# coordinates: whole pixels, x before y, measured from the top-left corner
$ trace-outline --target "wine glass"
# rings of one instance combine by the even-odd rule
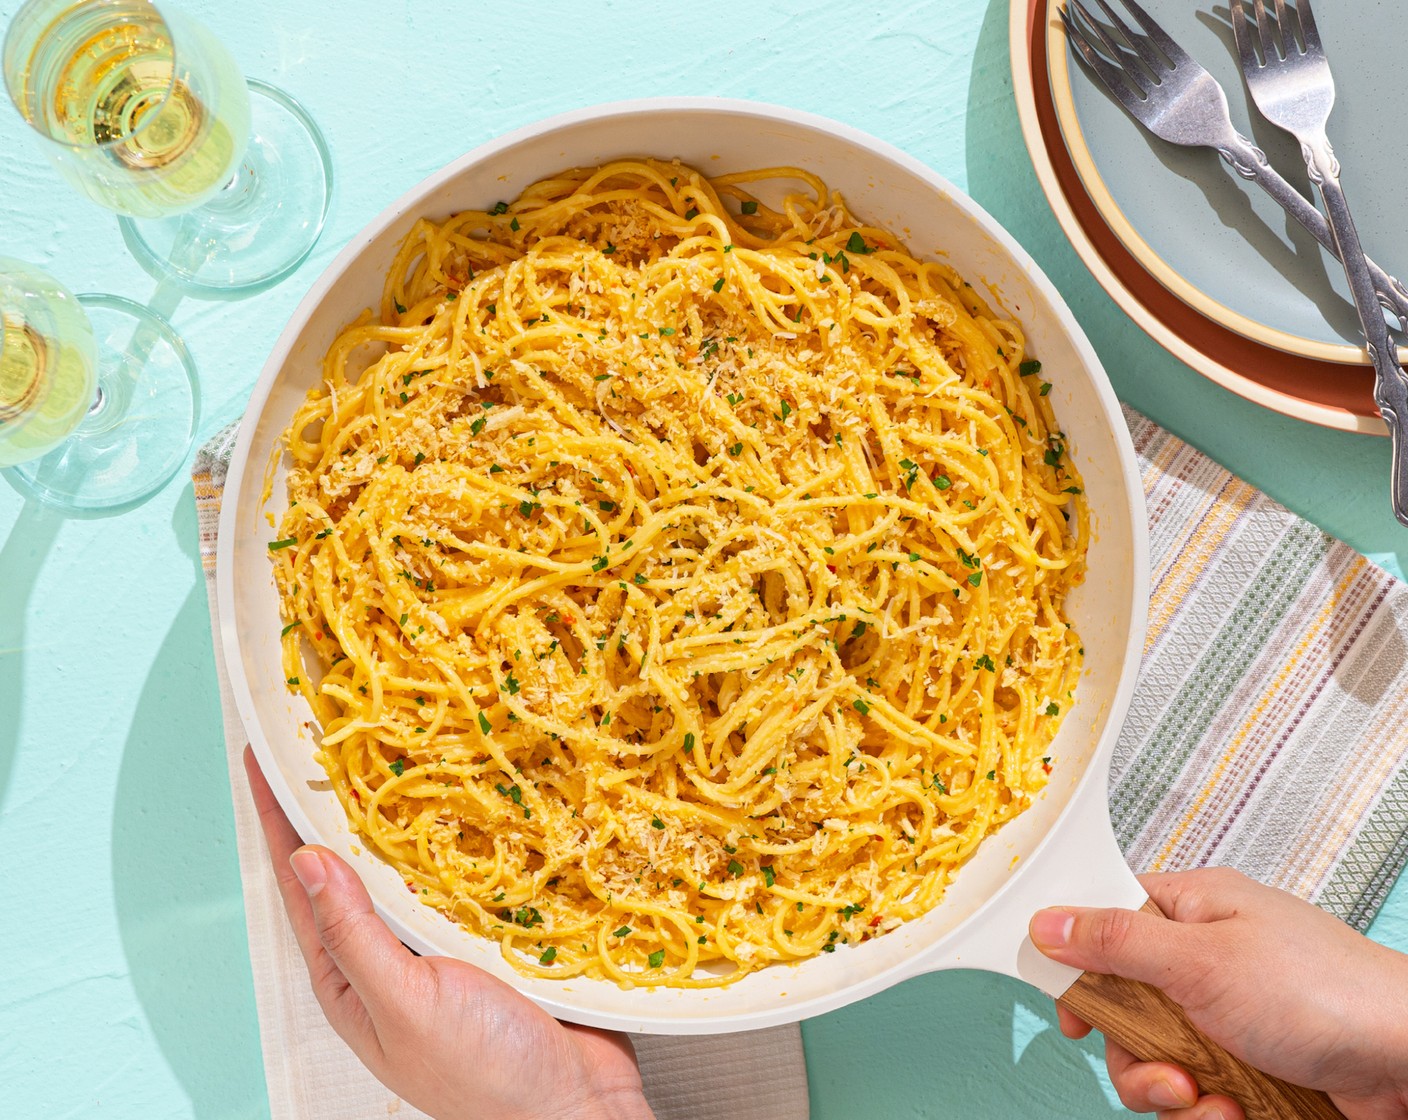
[[[0,257],[0,467],[18,489],[49,505],[76,514],[117,511],[132,506],[161,487],[183,463],[195,434],[199,398],[193,362],[181,339],[161,317],[134,302],[109,295],[75,295],[39,269],[8,257]]]
[[[266,288],[289,274],[306,257],[321,232],[330,198],[332,161],[316,125],[292,98],[263,82],[245,82],[232,56],[207,30],[178,11],[143,0],[27,0],[10,23],[3,47],[3,71],[11,99],[42,138],[49,158],[71,183],[95,202],[117,212],[127,246],[149,272],[199,296],[228,297]]]

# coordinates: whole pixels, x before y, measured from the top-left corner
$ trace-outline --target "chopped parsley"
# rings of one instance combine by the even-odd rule
[[[398,777],[403,776],[405,762],[403,758],[397,758],[389,764],[389,768],[394,775]]]
[[[741,204],[741,212],[745,215],[752,215],[757,213],[758,207],[758,202],[753,200],[745,201]]]
[[[297,537],[292,537],[270,542],[267,547],[271,551],[277,551],[298,544]]]

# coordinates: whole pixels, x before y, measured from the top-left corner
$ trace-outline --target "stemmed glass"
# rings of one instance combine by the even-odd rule
[[[0,467],[21,489],[50,505],[75,513],[111,511],[133,505],[163,485],[181,465],[193,439],[198,411],[198,390],[190,354],[166,321],[140,305],[111,295],[76,296],[43,272],[12,258],[0,257]]]
[[[27,0],[11,22],[3,47],[3,67],[8,93],[28,123],[44,138],[47,156],[73,185],[95,202],[117,212],[126,242],[145,269],[185,290],[213,297],[236,295],[269,286],[288,274],[306,257],[321,232],[331,192],[331,161],[318,129],[294,99],[262,82],[245,82],[234,59],[206,29],[178,12],[145,0]]]

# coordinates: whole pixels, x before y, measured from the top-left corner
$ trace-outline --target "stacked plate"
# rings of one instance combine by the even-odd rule
[[[1211,150],[1174,147],[1146,133],[1087,71],[1068,44],[1056,8],[1065,0],[1011,0],[1010,45],[1015,92],[1024,137],[1041,184],[1063,229],[1102,287],[1155,340],[1188,365],[1231,391],[1287,415],[1342,430],[1387,434],[1373,402],[1373,377],[1340,265],[1256,186],[1234,176]],[[1330,125],[1338,149],[1365,155],[1345,162],[1344,179],[1367,251],[1391,273],[1408,269],[1408,228],[1391,202],[1408,173],[1408,148],[1384,142],[1385,107],[1401,99],[1378,78],[1396,73],[1392,51],[1408,37],[1408,7],[1390,4],[1336,6],[1319,20],[1329,58],[1350,60],[1336,69],[1339,107]],[[1226,6],[1201,9],[1182,0],[1140,0],[1151,16],[1224,85],[1236,127],[1266,151],[1271,162],[1309,197],[1314,197],[1295,142],[1248,111]]]

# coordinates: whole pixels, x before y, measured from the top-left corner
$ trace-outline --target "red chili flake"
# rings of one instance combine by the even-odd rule
[[[350,788],[349,793],[351,797],[357,804],[361,805],[361,800],[359,792],[356,788]]]
[[[837,570],[835,566],[830,564],[826,565],[828,571],[834,574]]]
[[[635,472],[632,464],[628,462],[624,465],[626,465],[627,472],[634,476],[636,472]]]
[[[883,919],[883,915],[876,914],[869,923],[869,927],[873,928],[877,927]]]
[[[314,635],[315,639],[320,641],[324,639],[325,635],[323,631],[319,630]]]
[[[416,893],[416,888],[413,881],[409,880],[405,880],[405,883],[409,891],[414,894]]]
[[[1043,763],[1042,767],[1044,772],[1049,775],[1052,771],[1052,766],[1048,763]]]

